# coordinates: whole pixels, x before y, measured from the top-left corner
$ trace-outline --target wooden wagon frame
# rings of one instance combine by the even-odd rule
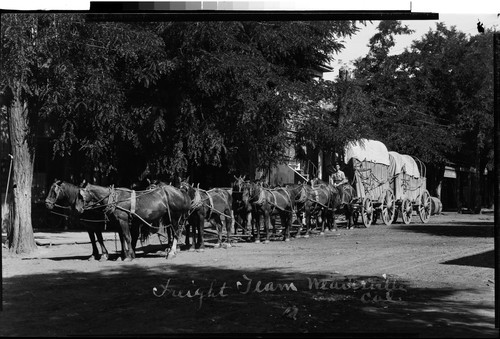
[[[393,217],[393,222],[395,222],[400,214],[405,224],[410,224],[414,210],[418,214],[422,222],[426,223],[429,221],[431,213],[431,197],[426,187],[426,168],[423,162],[416,157],[397,153],[398,152],[389,152],[391,164],[390,169],[390,173],[392,177],[391,184],[395,196],[396,204],[396,210]]]
[[[384,144],[378,141],[363,139],[357,142],[353,142],[348,144],[345,150],[345,163],[347,164],[346,173],[356,191],[357,197],[351,201],[354,213],[355,223],[361,214],[363,225],[369,228],[380,216],[386,225],[390,225],[396,212],[396,203],[391,186],[391,178],[389,172],[390,163],[388,150]]]

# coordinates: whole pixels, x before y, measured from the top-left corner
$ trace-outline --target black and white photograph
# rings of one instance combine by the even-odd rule
[[[10,0],[0,4],[1,41],[0,112],[1,284],[0,337],[132,336],[195,337],[368,337],[499,338],[497,298],[499,160],[494,151],[500,146],[500,4],[492,2],[381,1],[371,4],[361,1],[74,1],[35,2]]]

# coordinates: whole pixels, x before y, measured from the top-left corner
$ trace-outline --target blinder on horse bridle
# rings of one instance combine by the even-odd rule
[[[88,189],[88,184],[79,190],[79,194],[83,201],[83,209],[86,210],[94,209],[104,207],[100,204],[104,199],[108,198],[108,204],[106,204],[106,208],[105,212],[112,211],[116,206],[116,193],[113,185],[109,187],[109,194],[100,199]],[[111,203],[112,194],[114,197],[114,203]]]
[[[55,179],[53,183],[49,192],[49,194],[45,200],[45,203],[48,208],[51,209],[55,206],[56,206],[55,202],[59,199],[60,191],[61,193],[61,188],[62,180],[59,180]]]

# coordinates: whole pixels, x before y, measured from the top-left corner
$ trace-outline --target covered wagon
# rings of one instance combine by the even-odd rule
[[[391,224],[396,210],[394,195],[391,185],[391,178],[389,169],[391,164],[388,151],[385,145],[381,142],[374,140],[362,139],[358,141],[349,143],[345,149],[346,176],[349,178],[357,193],[357,198],[352,201],[355,213],[360,214],[364,225],[368,227],[377,220],[379,215],[387,226]]]
[[[394,216],[394,222],[400,214],[404,223],[409,225],[414,211],[418,213],[422,222],[427,223],[431,213],[431,198],[429,193],[426,188],[426,170],[425,166],[418,158],[391,151],[389,152],[390,162],[391,187],[393,191],[396,202],[396,212]]]

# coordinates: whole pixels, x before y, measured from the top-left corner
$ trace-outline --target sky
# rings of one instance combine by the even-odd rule
[[[407,25],[416,32],[414,34],[396,37],[396,46],[392,48],[390,54],[398,54],[411,45],[411,41],[419,39],[431,29],[435,29],[437,22],[444,22],[447,27],[456,26],[457,30],[473,35],[477,33],[477,23],[479,19],[486,27],[500,32],[500,5],[500,0],[382,0],[373,1],[359,0],[268,0],[264,1],[244,0],[234,0],[230,1],[218,0],[169,0],[173,2],[186,3],[190,2],[201,3],[209,1],[216,1],[218,9],[226,9],[228,5],[238,9],[271,10],[410,10],[414,12],[431,12],[439,14],[439,20],[410,20],[402,21],[402,25]],[[345,50],[334,56],[334,60],[331,64],[335,71],[323,74],[325,79],[332,80],[338,75],[338,70],[342,67],[351,68],[354,60],[367,54],[369,40],[376,32],[378,21],[373,21],[359,27],[363,28],[353,37],[344,39]],[[36,9],[69,10],[88,10],[90,6],[90,0],[47,0],[43,1],[23,0],[1,0],[0,9],[9,9],[32,10]]]

